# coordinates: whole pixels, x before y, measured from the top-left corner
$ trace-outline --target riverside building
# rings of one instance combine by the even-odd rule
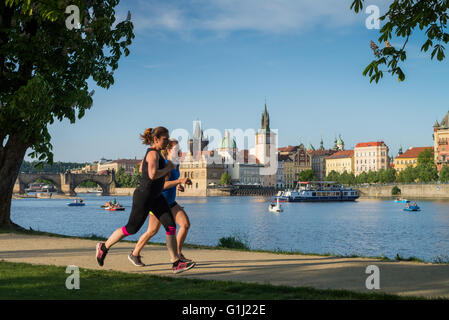
[[[354,149],[355,171],[356,176],[363,172],[376,171],[383,169],[387,169],[389,166],[389,159],[388,155],[389,149],[387,145],[382,141],[375,142],[368,142],[358,143]]]

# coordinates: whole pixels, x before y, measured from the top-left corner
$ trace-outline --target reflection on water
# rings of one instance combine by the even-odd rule
[[[268,211],[268,205],[274,198],[252,197],[210,197],[196,198],[180,197],[176,200],[188,213],[191,223],[187,243],[215,246],[221,237],[234,235],[246,240],[252,249],[295,251],[310,253],[326,253],[346,255],[383,256],[393,258],[398,254],[404,257],[412,256],[431,261],[437,257],[447,257],[449,250],[449,201],[417,201],[423,211],[417,212],[402,212],[403,204],[390,200],[360,199],[356,202],[324,203],[283,203],[284,213],[273,213]],[[127,208],[124,212],[109,212],[99,207],[111,198],[85,194],[83,197],[86,203],[86,207],[69,207],[65,204],[72,201],[65,199],[29,199],[13,200],[11,216],[14,222],[27,228],[31,227],[36,230],[76,236],[95,235],[107,237],[117,228],[127,224],[132,203],[131,196],[116,197],[119,202]],[[156,242],[165,242],[165,235],[162,231],[152,239]],[[147,227],[146,223],[139,233],[128,238],[136,241]]]

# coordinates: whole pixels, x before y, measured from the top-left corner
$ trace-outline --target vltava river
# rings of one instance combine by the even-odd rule
[[[272,198],[252,197],[207,197],[203,198],[178,198],[178,203],[185,207],[191,222],[191,228],[186,243],[215,246],[222,237],[233,236],[238,237],[247,242],[252,249],[294,251],[309,253],[372,256],[385,256],[393,259],[398,254],[404,257],[413,256],[430,262],[438,257],[449,260],[449,201],[417,201],[423,211],[413,213],[401,211],[404,205],[390,200],[360,199],[355,202],[323,203],[283,203],[284,212],[277,214],[268,211],[268,206]],[[26,228],[53,233],[76,236],[88,236],[93,234],[98,236],[107,237],[117,228],[126,224],[131,210],[132,197],[117,197],[118,201],[127,208],[123,212],[107,212],[99,206],[112,198],[83,194],[81,196],[86,203],[86,207],[67,207],[68,199],[21,199],[12,201],[11,217],[14,222]],[[165,243],[165,233],[161,227],[160,233],[151,241]],[[128,237],[129,240],[137,240],[147,227],[147,222],[138,234]]]

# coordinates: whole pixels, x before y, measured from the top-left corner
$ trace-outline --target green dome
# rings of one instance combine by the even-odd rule
[[[339,136],[339,140],[338,138],[337,144],[342,145],[345,143],[343,141],[340,134]]]
[[[220,146],[219,144],[219,149],[236,149],[236,144],[235,140],[230,137],[228,131],[225,136],[222,140]]]

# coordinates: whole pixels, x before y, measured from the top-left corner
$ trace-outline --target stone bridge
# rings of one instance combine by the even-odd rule
[[[68,172],[59,174],[57,173],[20,173],[15,183],[13,192],[16,193],[24,194],[26,186],[34,182],[39,179],[44,179],[52,182],[58,194],[64,194],[72,196],[76,196],[75,188],[80,184],[86,181],[92,181],[98,184],[102,189],[102,195],[107,196],[115,192],[115,174],[113,170],[107,174],[76,174]]]

